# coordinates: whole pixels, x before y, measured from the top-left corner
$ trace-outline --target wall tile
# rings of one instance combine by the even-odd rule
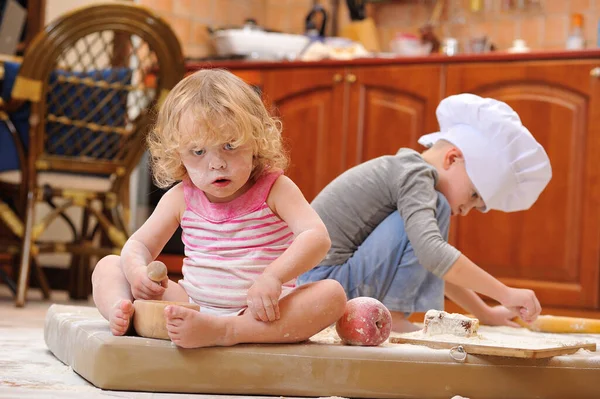
[[[201,58],[209,56],[215,53],[215,49],[211,45],[207,44],[190,44],[186,46],[186,57],[191,58]]]
[[[543,6],[547,14],[559,13],[563,14],[569,11],[570,0],[543,0]]]
[[[592,0],[571,0],[567,2],[570,3],[570,12],[573,13],[580,13],[585,14],[590,8],[591,10]]]
[[[197,44],[206,43],[210,42],[210,35],[208,31],[208,25],[204,23],[200,22],[193,22],[191,27],[192,31],[190,39],[190,44]]]
[[[148,7],[151,8],[160,13],[163,12],[169,13],[172,9],[174,0],[143,0],[142,3],[143,4]]]
[[[415,5],[411,7],[410,6],[411,12],[407,13],[411,21],[416,22],[421,24],[425,24],[430,18],[433,10],[431,8]]]
[[[289,29],[286,29],[287,33],[302,34],[305,32],[305,25],[306,17],[310,9],[303,4],[298,5],[294,5],[289,8],[289,18],[288,22],[289,26]],[[317,28],[321,27],[320,26],[321,20],[320,16],[315,18],[314,20],[317,24]],[[331,21],[327,19],[326,24],[326,31],[327,29],[327,25],[331,25]]]
[[[172,10],[174,14],[181,16],[189,17],[192,13],[192,7],[191,0],[177,0],[173,2]]]
[[[410,7],[395,5],[391,3],[384,3],[376,8],[374,12],[374,16],[377,23],[378,27],[384,27],[403,26],[411,21]],[[340,7],[344,8],[347,14],[347,7]]]
[[[397,33],[402,33],[398,30],[393,28],[382,28],[378,30],[378,36],[379,42],[381,47],[386,48],[386,49],[390,47],[390,41],[395,37]]]
[[[521,20],[520,34],[520,38],[524,40],[530,48],[539,48],[543,42],[544,34],[544,17],[537,17],[525,18]]]
[[[472,38],[479,38],[485,36],[489,37],[493,34],[495,34],[495,28],[492,32],[492,28],[489,22],[485,21],[475,22],[469,25],[469,36]]]
[[[235,2],[230,4],[230,13],[228,23],[237,26],[242,26],[246,20],[252,18],[256,20],[260,24],[257,18],[253,16],[254,12],[250,3],[246,2]]]
[[[496,23],[496,34],[493,38],[494,43],[495,43],[499,50],[505,50],[509,48],[512,44],[517,35],[516,28],[516,21],[513,19],[502,19]]]
[[[202,20],[206,22],[212,21],[213,15],[213,10],[214,6],[213,4],[213,0],[191,0],[191,11],[189,17],[193,18],[197,20]]]
[[[170,14],[168,15],[163,15],[164,18],[174,31],[183,47],[189,42],[191,33],[191,23],[189,20],[182,18]]]
[[[557,45],[563,45],[563,49],[566,45],[566,43],[568,32],[568,16],[559,14],[557,15],[550,15],[546,17],[545,25],[544,42],[545,43],[544,47],[551,46],[555,49]]]
[[[592,9],[585,14],[584,21],[584,36],[586,40],[587,47],[596,47],[598,40],[598,35],[600,20],[600,9]]]
[[[285,31],[289,29],[289,24],[292,17],[289,13],[287,6],[277,5],[271,5],[266,7],[266,16],[265,27],[276,30],[281,31]]]
[[[231,0],[219,0],[213,2],[213,15],[212,13],[213,22],[219,25],[223,25],[228,23],[229,19],[232,14],[236,14],[231,6]]]

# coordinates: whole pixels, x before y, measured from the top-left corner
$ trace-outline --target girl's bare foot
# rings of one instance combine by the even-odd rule
[[[111,310],[109,317],[109,323],[112,334],[116,336],[120,336],[125,334],[129,328],[131,319],[135,310],[131,301],[126,299],[123,299],[116,303],[114,307]]]
[[[225,346],[229,345],[227,335],[226,320],[229,317],[220,317],[204,314],[195,310],[175,305],[165,306],[165,316],[167,324],[167,330],[172,342],[181,347],[186,348],[191,348],[213,346]]]

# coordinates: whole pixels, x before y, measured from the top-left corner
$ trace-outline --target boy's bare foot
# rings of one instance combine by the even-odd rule
[[[123,299],[116,303],[112,309],[109,318],[109,323],[112,334],[116,336],[120,336],[125,334],[129,328],[131,319],[135,310],[131,301],[126,299]]]
[[[229,317],[220,317],[204,314],[195,310],[175,305],[165,306],[165,316],[167,323],[167,330],[170,338],[176,345],[185,348],[191,348],[213,346],[228,346],[226,323],[224,321]]]
[[[399,333],[405,333],[420,330],[420,328],[406,319],[403,313],[397,312],[392,312],[392,331]]]

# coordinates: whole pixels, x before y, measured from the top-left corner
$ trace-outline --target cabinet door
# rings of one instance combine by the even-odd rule
[[[342,77],[338,70],[327,68],[297,68],[293,69],[265,71],[263,97],[283,123],[283,135],[286,146],[290,152],[290,167],[287,174],[299,187],[310,202],[323,187],[343,171],[343,149],[345,145],[341,127],[344,93],[344,86],[340,81]]]
[[[592,69],[600,65],[600,61],[557,61],[457,66],[448,66],[447,84],[448,94],[468,92],[505,101],[518,112],[523,122],[549,154],[553,171],[553,178],[534,206],[528,211],[507,214],[493,211],[485,215],[475,212],[456,221],[453,233],[453,239],[458,248],[479,265],[509,285],[534,289],[543,304],[559,306],[598,307],[600,247],[600,163],[597,158],[600,153],[600,82],[589,75]]]
[[[442,87],[442,67],[438,65],[421,65],[417,66],[395,66],[351,68],[345,77],[346,83],[350,88],[348,120],[348,167],[382,155],[395,154],[400,147],[408,147],[420,150],[417,140],[423,134],[438,131],[438,126],[434,111],[441,99]]]

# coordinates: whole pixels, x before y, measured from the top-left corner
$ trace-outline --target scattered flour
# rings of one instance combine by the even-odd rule
[[[311,342],[322,344],[340,344],[341,340],[333,326],[327,328],[316,334],[312,337],[310,339]]]

